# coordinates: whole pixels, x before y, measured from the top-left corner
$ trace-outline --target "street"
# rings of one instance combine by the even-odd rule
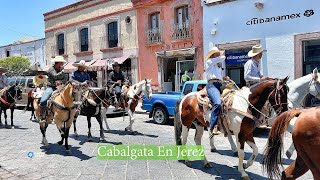
[[[99,128],[97,121],[93,117],[92,122],[92,128],[93,142],[85,142],[86,136],[88,131],[86,118],[82,116],[78,117],[77,125],[79,137],[75,138],[72,127],[70,131],[69,144],[71,146],[72,156],[67,156],[63,146],[59,146],[56,142],[60,140],[60,136],[54,123],[48,126],[47,133],[47,139],[50,144],[48,150],[41,144],[42,136],[37,123],[29,120],[31,112],[24,113],[20,110],[14,111],[14,119],[15,129],[6,129],[4,125],[0,125],[0,169],[0,179],[43,179],[47,180],[52,179],[81,179],[85,180],[94,179],[155,179],[159,180],[174,179],[240,179],[240,175],[237,170],[238,158],[233,156],[229,143],[225,137],[221,135],[215,137],[215,143],[218,153],[211,153],[208,138],[208,132],[204,133],[203,142],[207,159],[212,162],[213,168],[208,169],[204,169],[202,161],[194,161],[191,168],[177,161],[165,161],[157,160],[153,161],[149,160],[145,161],[114,161],[116,160],[102,161],[96,159],[97,151],[97,145],[99,145]],[[126,115],[124,122],[122,117],[107,118],[112,133],[105,133],[106,138],[106,142],[100,144],[113,145],[139,145],[143,144],[154,145],[174,145],[174,131],[172,125],[160,125],[154,124],[147,114],[135,114],[136,119],[132,129],[138,132],[133,135],[129,135],[124,129],[128,124],[129,119]],[[260,130],[255,136],[256,143],[259,149],[259,154],[253,165],[246,170],[251,179],[267,179],[265,173],[263,173],[261,164],[263,151],[266,144],[267,131]],[[194,128],[189,133],[188,144],[194,144]],[[252,150],[246,144],[245,151],[245,159],[249,159]],[[285,139],[285,150],[290,146],[291,139],[288,133]],[[313,179],[310,171],[299,179]],[[284,159],[286,164],[290,164],[293,160]],[[294,154],[293,159],[297,156]]]

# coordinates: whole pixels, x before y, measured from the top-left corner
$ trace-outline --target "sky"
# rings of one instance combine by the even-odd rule
[[[77,2],[79,0],[5,0],[1,2],[0,11],[0,46],[6,45],[11,43],[16,40],[26,37],[32,36],[38,38],[44,38],[44,19],[43,14],[45,13],[64,6]]]

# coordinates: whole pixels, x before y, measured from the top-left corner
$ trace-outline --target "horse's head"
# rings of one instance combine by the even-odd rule
[[[21,100],[22,98],[22,90],[21,86],[17,85],[13,84],[15,85],[10,86],[8,90],[7,89],[8,95],[9,97],[15,99]]]
[[[142,90],[144,94],[145,94],[148,99],[151,99],[152,95],[152,88],[151,83],[152,79],[148,80],[150,79],[145,79],[143,85]]]
[[[319,99],[320,97],[320,82],[318,78],[319,74],[318,75],[318,71],[316,67],[313,71],[312,76],[312,78],[309,84],[309,93]]]
[[[288,75],[286,78],[282,79],[276,79],[272,80],[273,84],[273,87],[271,88],[271,92],[268,97],[268,100],[275,111],[278,115],[280,113],[288,110],[288,104],[287,95],[289,91],[289,89],[287,85],[287,82],[289,78]]]

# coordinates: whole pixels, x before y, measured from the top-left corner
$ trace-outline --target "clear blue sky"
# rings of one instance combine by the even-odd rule
[[[0,11],[0,46],[12,43],[14,41],[25,37],[32,36],[43,38],[44,36],[44,21],[43,14],[58,8],[77,2],[77,0],[5,0],[1,2]]]

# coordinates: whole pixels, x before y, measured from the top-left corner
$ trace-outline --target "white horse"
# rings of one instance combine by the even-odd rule
[[[146,79],[144,80],[143,80],[138,83],[131,86],[126,90],[124,87],[122,93],[123,101],[125,101],[121,103],[121,107],[125,109],[126,112],[129,116],[129,124],[125,129],[125,131],[129,131],[133,134],[132,126],[134,119],[133,114],[140,98],[142,93],[147,96],[148,99],[151,99],[152,95],[151,79]],[[104,115],[102,116],[104,121],[105,121],[107,132],[111,131],[106,119],[106,113],[107,109],[104,108],[102,112],[100,112]]]

